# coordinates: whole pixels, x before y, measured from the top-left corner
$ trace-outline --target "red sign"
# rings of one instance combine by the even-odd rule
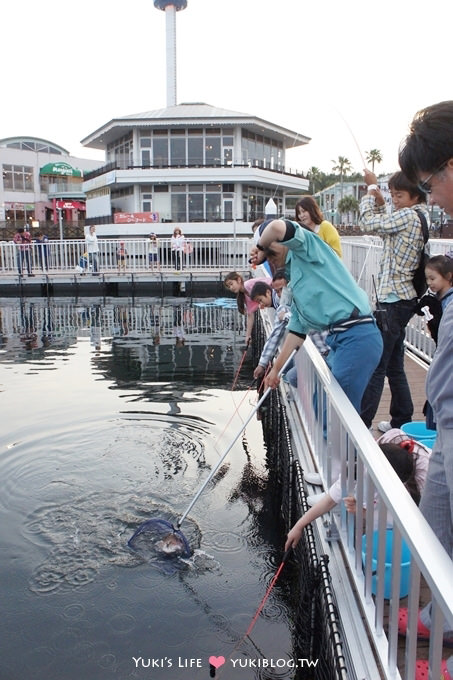
[[[114,214],[114,224],[150,223],[159,222],[159,214],[154,212],[132,213],[118,212]]]
[[[70,209],[85,210],[85,204],[78,201],[64,200],[57,200],[56,203],[56,208],[61,209]]]

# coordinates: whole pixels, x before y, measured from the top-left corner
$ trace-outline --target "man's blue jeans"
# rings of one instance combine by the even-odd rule
[[[385,377],[388,378],[391,395],[390,414],[391,418],[390,423],[393,428],[399,428],[405,423],[411,421],[413,413],[413,404],[407,379],[404,368],[404,349],[405,329],[415,310],[416,304],[416,299],[411,300],[402,300],[392,303],[380,303],[387,320],[387,329],[381,331],[384,345],[381,360],[370,380],[363,396],[361,407],[361,416],[366,426],[370,427],[378,409],[383,390]]]
[[[328,334],[326,342],[330,349],[326,362],[336,379],[355,408],[359,412],[363,394],[374,371],[378,365],[382,354],[382,337],[376,325],[374,321],[373,323],[357,324],[344,332]]]

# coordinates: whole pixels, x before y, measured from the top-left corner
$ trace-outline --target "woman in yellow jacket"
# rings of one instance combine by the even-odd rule
[[[314,198],[310,196],[304,196],[296,205],[295,212],[296,220],[301,226],[306,228],[315,233],[335,251],[340,258],[342,258],[342,252],[340,238],[339,234],[335,227],[329,222],[325,220],[319,206]]]

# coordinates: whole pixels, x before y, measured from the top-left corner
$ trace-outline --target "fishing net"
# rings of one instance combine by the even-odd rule
[[[185,563],[181,563],[178,567],[179,558],[187,559],[192,556],[192,551],[186,538],[182,532],[174,527],[171,523],[163,519],[151,519],[142,523],[136,530],[132,536],[128,541],[128,546],[133,550],[141,555],[148,563],[160,570],[171,574],[178,570],[179,566],[183,567]]]

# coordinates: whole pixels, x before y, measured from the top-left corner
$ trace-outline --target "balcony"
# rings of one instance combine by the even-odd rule
[[[51,199],[55,198],[68,199],[74,199],[85,200],[86,196],[85,192],[83,191],[83,187],[82,183],[66,183],[62,182],[60,183],[50,183],[48,191],[48,198]]]

